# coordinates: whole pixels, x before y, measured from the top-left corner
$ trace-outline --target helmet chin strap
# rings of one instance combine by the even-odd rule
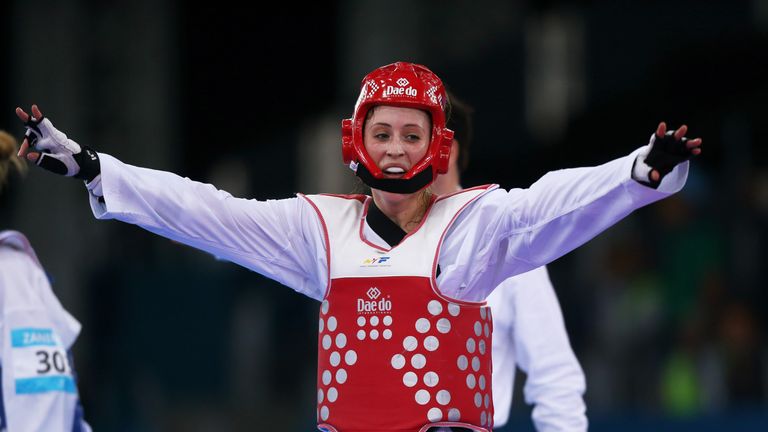
[[[377,189],[392,193],[407,194],[414,193],[424,188],[433,182],[432,172],[432,168],[428,167],[420,172],[410,179],[376,179],[365,166],[363,163],[357,164],[356,175],[367,185],[373,189]]]

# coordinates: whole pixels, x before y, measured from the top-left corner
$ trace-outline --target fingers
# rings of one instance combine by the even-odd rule
[[[18,106],[15,111],[18,118],[24,122],[28,122],[31,116]],[[39,121],[39,120],[43,118],[43,114],[37,105],[33,103],[31,111],[33,117]]]
[[[19,107],[18,106],[15,110],[16,114],[20,120],[21,120],[26,123],[29,119],[30,116],[21,108]]]
[[[30,151],[29,140],[25,138],[22,143],[18,152],[17,155],[19,157],[25,158],[31,162],[35,163],[39,160],[40,156],[40,152],[34,151]]]
[[[684,137],[687,131],[688,130],[687,125],[683,125],[675,131],[674,135],[675,139],[679,141],[680,140]]]
[[[674,131],[674,138],[678,141],[683,140],[687,149],[689,149],[693,155],[699,155],[702,151],[700,147],[702,143],[702,138],[688,139],[689,140],[684,139],[688,129],[687,125],[681,125],[678,129]],[[666,132],[667,127],[665,122],[660,122],[657,128],[656,132],[656,136],[660,138],[663,137]]]
[[[24,139],[17,153],[18,158],[19,157],[24,157],[28,150],[29,146],[27,138],[24,138]]]
[[[701,154],[702,150],[700,147],[702,143],[702,139],[700,138],[695,138],[697,139],[688,140],[686,143],[686,147],[690,150],[692,155],[697,155]]]

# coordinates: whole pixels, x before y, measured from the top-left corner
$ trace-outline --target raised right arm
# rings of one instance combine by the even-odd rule
[[[327,268],[324,235],[316,214],[306,202],[297,198],[262,201],[235,198],[211,185],[193,181],[171,173],[127,165],[112,157],[81,146],[56,129],[37,107],[33,105],[31,117],[19,107],[16,114],[26,123],[27,133],[18,155],[52,172],[85,180],[91,196],[91,205],[95,216],[100,219],[115,219],[134,224],[154,233],[208,252],[220,259],[232,261],[284,284],[312,298],[321,299],[327,286]]]

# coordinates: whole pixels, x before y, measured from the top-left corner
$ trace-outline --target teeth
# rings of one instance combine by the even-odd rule
[[[398,174],[405,173],[405,171],[403,168],[397,167],[390,167],[385,170],[386,173],[391,174]]]

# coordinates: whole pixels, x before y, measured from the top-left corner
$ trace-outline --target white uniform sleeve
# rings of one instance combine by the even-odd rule
[[[682,188],[687,177],[688,163],[679,164],[672,172],[666,175],[658,189],[645,186],[632,179],[632,168],[638,153],[644,151],[645,146],[627,156],[596,167],[568,169],[550,172],[527,189],[495,190],[478,199],[461,214],[448,233],[441,249],[440,264],[444,273],[438,281],[444,294],[467,300],[483,300],[505,279],[547,264],[581,245],[617,222],[636,209],[666,197]]]
[[[317,300],[322,299],[327,285],[327,268],[324,237],[318,216],[305,201],[298,198],[262,201],[237,198],[208,184],[201,183],[166,172],[127,165],[106,154],[100,154],[101,167],[100,184],[103,200],[91,193],[90,199],[93,212],[98,219],[115,219],[134,224],[154,233],[208,252],[219,258],[231,261],[262,274]]]
[[[74,430],[74,422],[78,421],[80,430],[90,430],[78,417],[77,408],[79,401],[76,383],[68,357],[68,334],[77,334],[80,325],[68,315],[62,317],[59,310],[45,296],[52,293],[46,277],[42,270],[23,253],[0,246],[0,294],[2,301],[0,365],[2,369],[2,393],[6,424],[2,427],[13,432],[35,432],[39,431],[70,432]]]
[[[682,188],[687,176],[688,162],[678,165],[664,180],[658,189],[649,188],[630,177],[637,153],[646,150],[642,147],[630,155],[593,168],[579,168],[556,171],[547,174],[526,190],[510,190],[510,202],[516,214],[509,227],[511,242],[508,258],[518,262],[526,262],[534,268],[550,262],[584,243],[623,218],[636,209],[666,197]]]
[[[561,310],[546,269],[542,267],[514,278],[516,286],[515,304],[516,316],[512,336],[515,344],[519,367],[527,376],[524,391],[526,402],[534,405],[532,416],[538,432],[587,431],[586,409],[583,397],[586,385],[583,371],[570,345]]]

